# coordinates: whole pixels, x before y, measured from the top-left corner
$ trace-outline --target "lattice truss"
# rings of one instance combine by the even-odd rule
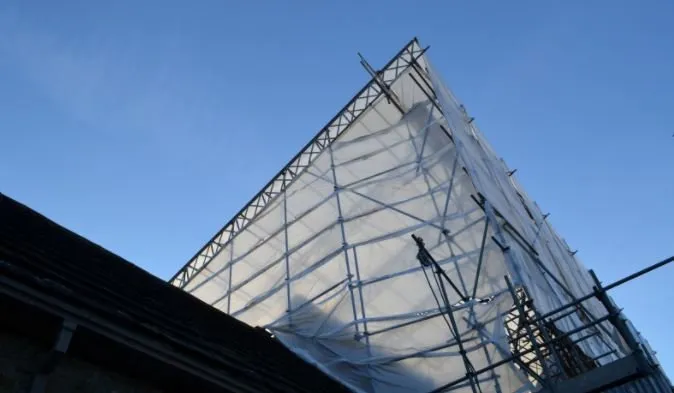
[[[416,39],[406,46],[267,186],[172,279],[173,284],[250,325],[265,327],[287,346],[355,390],[367,392],[414,392],[438,389],[461,392],[521,392],[537,390],[539,382],[529,374],[544,375],[543,363],[533,358],[524,361],[536,364],[537,370],[526,369],[520,359],[506,361],[514,354],[507,319],[516,305],[503,276],[509,276],[517,287],[525,287],[543,314],[592,291],[592,280],[542,214],[516,183],[512,172],[494,153],[465,112],[433,70]],[[449,311],[432,293],[411,234],[423,238],[429,251],[459,290],[448,292]],[[607,362],[626,352],[610,324],[602,323],[578,345],[587,356]],[[607,312],[592,298],[553,322],[562,331],[569,331]],[[446,324],[446,314],[451,311],[457,323],[454,328]]]

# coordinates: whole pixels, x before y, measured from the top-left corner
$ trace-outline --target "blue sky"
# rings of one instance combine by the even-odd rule
[[[3,1],[0,10],[0,190],[161,277],[168,278],[311,138],[368,79],[355,54],[360,50],[373,65],[381,65],[414,35],[429,46],[432,61],[498,152],[518,174],[520,181],[585,263],[607,283],[674,254],[674,125],[674,2],[668,1],[383,1],[295,2],[149,1]],[[674,375],[674,348],[668,333],[674,321],[673,265],[614,291],[614,297],[653,345],[669,373]]]

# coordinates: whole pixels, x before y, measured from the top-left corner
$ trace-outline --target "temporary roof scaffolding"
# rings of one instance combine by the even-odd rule
[[[217,308],[249,324],[264,327],[287,346],[355,390],[366,392],[418,392],[443,387],[458,392],[521,392],[537,390],[541,382],[522,359],[513,357],[507,317],[520,306],[516,292],[533,299],[538,315],[551,312],[592,292],[596,283],[515,180],[514,172],[495,154],[464,109],[441,80],[415,38],[378,73],[362,61],[373,78],[284,169],[174,277],[170,282]],[[606,321],[607,310],[594,296],[557,316],[548,331],[570,332],[569,337],[588,359],[603,365],[630,353],[614,326]],[[435,266],[423,258],[433,258]],[[596,322],[582,333],[590,321]]]

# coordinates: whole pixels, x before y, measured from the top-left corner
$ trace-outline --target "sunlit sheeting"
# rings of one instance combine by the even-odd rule
[[[379,94],[331,141],[273,195],[230,239],[217,244],[214,254],[178,285],[199,298],[249,324],[266,327],[287,346],[355,390],[366,392],[425,392],[466,376],[467,366],[438,301],[417,258],[418,249],[410,235],[423,237],[428,249],[461,293],[447,292],[470,367],[476,370],[487,368],[511,356],[502,318],[514,305],[503,276],[508,275],[517,286],[525,286],[542,314],[593,291],[592,278],[518,184],[510,169],[496,156],[472,121],[430,65],[424,53],[416,49],[414,65],[408,55],[406,65],[380,84],[391,86],[389,95],[380,87]],[[536,389],[527,375],[511,361],[478,376],[481,392],[522,392]],[[609,323],[603,323],[594,336],[578,344],[590,358],[614,351],[600,360],[605,363],[625,353],[624,345]],[[583,318],[599,318],[607,313],[600,303],[594,299],[583,302],[583,310],[555,322],[562,331],[569,331],[584,324]],[[469,383],[458,383],[452,392],[473,392]]]

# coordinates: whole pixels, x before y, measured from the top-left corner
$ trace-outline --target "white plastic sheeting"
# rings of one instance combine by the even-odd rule
[[[431,69],[430,74],[441,107],[449,120],[463,160],[470,171],[472,180],[476,187],[503,216],[514,230],[505,230],[508,234],[501,244],[513,247],[515,261],[513,274],[515,279],[528,288],[540,312],[545,313],[592,292],[594,284],[589,272],[574,256],[563,239],[556,233],[536,204],[530,200],[502,160],[498,158],[475,125],[468,121],[461,121],[460,106],[449,90],[442,84],[439,76]],[[610,362],[625,354],[627,349],[612,325],[606,322],[593,329],[598,335],[578,343],[588,356],[597,357],[614,350],[616,354],[599,358],[600,363]],[[584,325],[589,321],[606,315],[606,310],[595,297],[582,303],[583,310],[556,323],[565,332]]]
[[[265,327],[293,350],[355,390],[366,392],[409,392],[428,391],[466,376],[465,362],[416,257],[418,249],[410,235],[422,236],[430,252],[466,297],[493,300],[487,303],[461,301],[459,294],[448,291],[461,340],[473,369],[482,369],[511,356],[502,320],[513,304],[503,277],[509,274],[517,284],[526,286],[540,312],[550,311],[592,291],[592,279],[515,181],[431,67],[423,56],[417,69],[410,67],[390,87],[404,113],[385,96],[376,101],[245,227],[184,287],[186,291],[251,325]],[[520,392],[535,390],[524,373],[511,362],[479,375],[481,392]],[[588,356],[598,356],[615,349],[618,356],[624,351],[611,326],[605,323],[596,336],[580,344]],[[559,328],[567,331],[586,324],[575,314],[558,321]],[[605,315],[605,309],[595,300],[583,302],[591,318]],[[456,384],[451,391],[472,392],[470,384]],[[476,203],[481,194],[485,199],[484,209]],[[437,95],[436,104],[428,98]]]

